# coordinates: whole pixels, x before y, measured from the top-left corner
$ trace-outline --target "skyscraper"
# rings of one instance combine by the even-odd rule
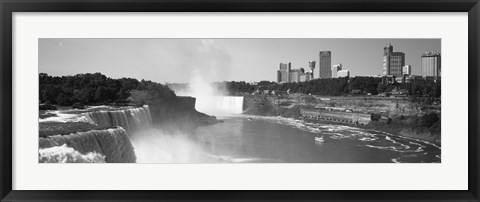
[[[331,51],[320,51],[319,56],[319,78],[332,78],[331,63]]]
[[[422,76],[425,77],[431,76],[436,77],[440,77],[441,75],[441,54],[434,51],[431,52],[427,52],[421,56],[421,62]]]
[[[391,75],[398,77],[404,76],[403,75],[403,66],[405,66],[405,53],[401,52],[393,52],[393,46],[389,43],[385,48],[384,46],[383,63],[383,74],[384,76]]]
[[[306,73],[304,68],[296,69],[292,69],[292,67],[291,63],[280,63],[279,68],[279,70],[277,70],[277,82],[280,83],[292,83],[296,82],[309,81],[311,78],[311,73],[307,72]]]
[[[309,61],[308,64],[309,62],[309,67],[311,70],[311,79],[314,79],[314,71],[316,62],[314,61]]]
[[[289,76],[291,69],[291,63],[285,64],[287,63],[280,63],[279,66],[279,70],[277,70],[277,82],[281,83],[288,82],[286,83],[290,82],[290,76]]]

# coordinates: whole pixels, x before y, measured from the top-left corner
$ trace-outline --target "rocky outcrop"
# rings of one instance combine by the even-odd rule
[[[158,125],[166,130],[166,127],[170,128],[187,129],[191,129],[196,127],[200,125],[205,125],[217,122],[216,118],[199,112],[195,108],[195,98],[191,97],[177,96],[175,99],[165,100],[149,103],[151,115],[152,115],[152,121],[154,125]]]

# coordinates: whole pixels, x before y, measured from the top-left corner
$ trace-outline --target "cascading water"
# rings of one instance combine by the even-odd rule
[[[77,159],[69,156],[78,156],[76,152],[87,155],[91,153],[105,156],[105,162],[112,163],[132,163],[136,162],[136,157],[134,149],[126,131],[120,127],[113,128],[102,130],[93,130],[66,135],[56,135],[45,138],[39,138],[39,148],[41,153],[39,153],[39,160],[46,159],[46,162],[49,162],[48,159],[52,159],[61,160],[69,159],[73,160]],[[67,145],[65,146],[71,148],[75,151],[65,152],[46,152],[44,149],[56,147],[60,147],[63,145]]]
[[[107,109],[96,110],[92,108],[93,111],[76,114],[69,111],[64,112],[56,110],[57,116],[52,119],[41,120],[41,122],[57,122],[61,123],[76,122],[87,122],[106,129],[93,130],[82,132],[75,132],[70,134],[56,135],[40,138],[39,143],[39,162],[100,162],[129,163],[136,162],[136,155],[129,136],[133,134],[137,131],[148,130],[152,127],[152,120],[149,107],[146,105],[142,107],[134,108],[129,107],[123,108],[101,107]]]
[[[85,114],[91,121],[99,126],[103,127],[120,126],[126,130],[127,132],[131,132],[152,127],[152,121],[149,107],[145,105],[145,106],[137,108],[124,109],[118,110],[104,110],[89,112]]]
[[[230,114],[240,114],[243,112],[243,108],[244,96],[197,96],[196,99],[196,103],[195,107],[198,111],[203,112],[209,114],[221,115]]]

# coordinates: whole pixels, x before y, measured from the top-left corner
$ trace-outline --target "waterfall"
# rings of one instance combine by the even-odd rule
[[[222,114],[241,114],[243,111],[244,96],[199,96],[197,98],[195,107],[198,111],[210,114],[217,114],[215,115]]]
[[[241,114],[243,111],[243,105],[244,97],[242,96],[223,96],[222,98],[221,96],[217,104],[222,110],[228,113],[233,114]]]
[[[136,131],[141,129],[150,128],[152,125],[152,120],[149,107],[147,105],[137,108],[132,108],[117,110],[104,110],[89,112],[85,114],[90,120],[99,126],[104,127],[120,126],[128,132]]]
[[[67,135],[55,135],[39,139],[39,147],[40,151],[39,156],[39,161],[42,162],[42,159],[73,159],[70,157],[64,157],[62,156],[58,157],[58,155],[72,155],[72,152],[65,152],[58,154],[58,152],[45,152],[43,149],[55,147],[60,147],[64,145],[67,147],[74,149],[73,154],[79,153],[85,155],[99,154],[105,156],[105,162],[110,163],[132,163],[136,162],[136,157],[134,149],[126,131],[122,127],[113,128],[102,130],[92,130],[84,132],[79,132]],[[57,155],[57,157],[48,156],[48,154],[53,155]]]

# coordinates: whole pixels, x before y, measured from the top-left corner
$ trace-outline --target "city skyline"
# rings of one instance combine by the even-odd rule
[[[211,81],[259,81],[264,80],[275,81],[279,63],[292,63],[292,69],[303,68],[309,70],[309,61],[317,61],[315,72],[315,79],[319,76],[319,51],[331,51],[331,65],[341,63],[344,69],[349,69],[351,76],[382,75],[383,59],[383,48],[389,43],[393,45],[396,51],[405,52],[405,65],[412,65],[412,74],[421,76],[421,57],[425,52],[432,51],[441,52],[441,39],[436,39],[39,39],[39,71],[52,75],[60,76],[87,73],[101,72],[113,78],[129,77],[150,80],[162,83],[182,83],[189,82],[196,74]]]

